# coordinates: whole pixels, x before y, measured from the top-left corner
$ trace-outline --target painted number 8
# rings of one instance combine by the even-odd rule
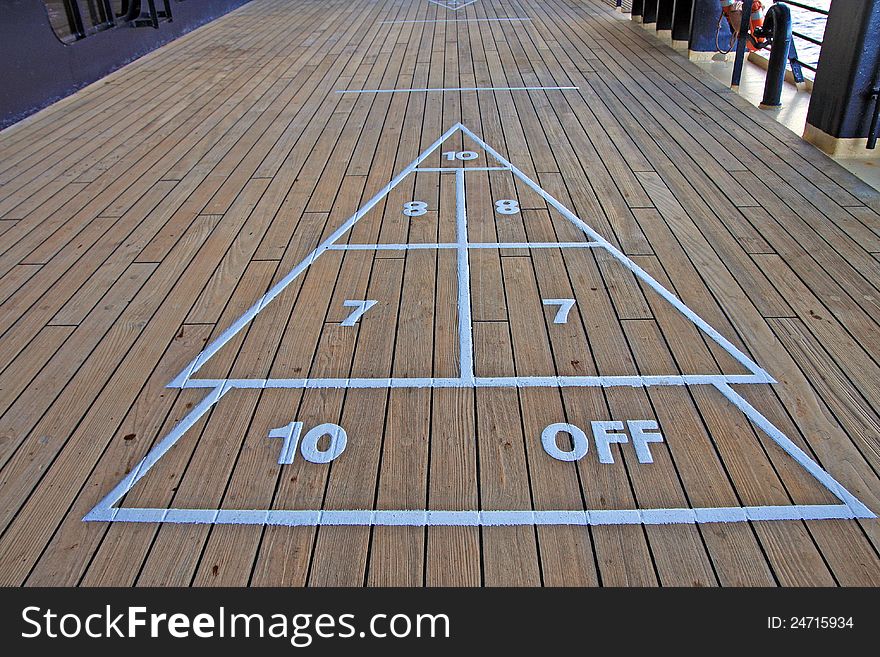
[[[403,204],[403,214],[412,217],[421,216],[426,214],[428,206],[426,202],[420,201],[411,201]]]
[[[497,212],[504,215],[510,215],[519,213],[520,209],[517,200],[507,199],[495,201],[495,207]]]

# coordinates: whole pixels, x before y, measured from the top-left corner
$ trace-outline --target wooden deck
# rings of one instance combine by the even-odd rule
[[[880,512],[880,195],[599,0],[478,0],[456,11],[427,0],[256,0],[0,133],[0,584],[20,585],[880,585],[880,523],[869,512]],[[311,429],[327,422],[344,428],[348,443],[335,459],[331,437]],[[662,442],[639,443],[638,428],[663,435]],[[337,93],[362,90],[442,89],[408,93]],[[356,301],[377,301],[358,319]],[[278,464],[284,445],[292,463]]]

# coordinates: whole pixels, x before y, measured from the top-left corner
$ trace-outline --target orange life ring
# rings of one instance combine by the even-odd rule
[[[716,44],[720,52],[730,52],[739,36],[742,13],[745,3],[741,0],[721,0],[721,15],[719,19],[719,33],[716,33]],[[759,33],[764,23],[764,7],[760,0],[753,0],[751,7],[749,34],[746,44],[749,51],[755,51],[760,49],[766,39],[756,36],[756,29]],[[732,32],[730,46],[727,51],[722,50],[718,43],[720,32],[720,23],[726,17]]]

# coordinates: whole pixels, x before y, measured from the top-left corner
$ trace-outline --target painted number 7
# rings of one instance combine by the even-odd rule
[[[342,306],[347,307],[354,308],[353,312],[341,322],[341,326],[354,326],[365,313],[378,302],[374,300],[345,300]]]
[[[543,305],[558,305],[559,309],[554,319],[554,324],[563,324],[567,323],[568,315],[575,303],[575,299],[543,299]]]

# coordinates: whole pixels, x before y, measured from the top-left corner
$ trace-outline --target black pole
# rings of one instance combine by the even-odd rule
[[[674,9],[675,5],[675,0],[658,0],[657,6],[656,21],[657,24],[656,29],[659,31],[672,30]]]
[[[746,46],[750,28],[751,9],[752,5],[750,0],[745,0],[743,3],[742,17],[733,70],[731,85],[732,88],[739,88],[745,57]]]
[[[655,24],[657,20],[658,0],[643,0],[643,23],[648,24]]]
[[[691,29],[691,22],[693,11],[693,0],[676,0],[674,8],[672,26],[672,37],[673,41],[679,41],[686,44],[689,41]]]
[[[772,43],[764,91],[764,95],[759,107],[766,109],[782,107],[781,97],[792,38],[792,21],[789,7],[783,3],[776,3],[769,8],[765,17],[764,30],[772,32]]]
[[[631,12],[631,17],[639,17],[639,21],[643,14],[643,7],[644,5],[643,0],[633,0],[632,5]]]

